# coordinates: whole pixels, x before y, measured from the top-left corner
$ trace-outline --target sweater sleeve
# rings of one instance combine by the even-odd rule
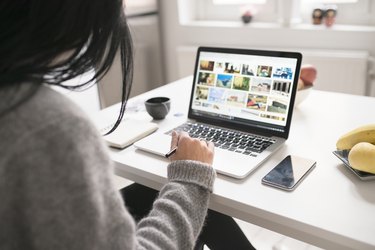
[[[5,181],[0,184],[5,188],[0,191],[3,205],[0,210],[1,222],[6,226],[0,228],[0,249],[11,249],[68,249],[72,250],[133,249],[192,249],[203,224],[207,210],[209,196],[216,173],[211,167],[192,161],[179,161],[170,164],[168,168],[169,182],[163,187],[148,217],[144,218],[137,227],[123,204],[120,194],[113,184],[113,163],[109,157],[107,148],[94,127],[87,124],[87,120],[77,117],[60,117],[59,121],[50,121],[18,138],[12,147],[8,148],[6,154],[7,169],[2,177]]]
[[[215,173],[212,167],[193,161],[177,161],[170,164],[168,170],[168,177],[170,182],[161,189],[159,196],[154,203],[153,209],[148,216],[140,221],[138,225],[137,236],[139,249],[193,249],[196,240],[203,225],[204,219],[207,213],[209,196],[215,177]]]

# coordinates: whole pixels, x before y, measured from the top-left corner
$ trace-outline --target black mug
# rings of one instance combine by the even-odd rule
[[[171,104],[170,98],[166,97],[154,97],[145,101],[145,103],[146,111],[147,111],[149,115],[153,117],[153,119],[158,120],[164,119],[167,114],[169,113],[170,107],[170,102]]]

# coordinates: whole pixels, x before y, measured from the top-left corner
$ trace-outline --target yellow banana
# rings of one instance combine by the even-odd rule
[[[372,144],[365,142],[361,142],[352,147],[352,148],[349,153],[348,158],[351,167],[358,170],[375,174],[375,146]]]
[[[362,126],[355,129],[341,136],[338,140],[336,144],[337,149],[340,150],[349,150],[355,145],[360,142],[362,142],[375,143],[375,124],[371,124],[363,126]]]

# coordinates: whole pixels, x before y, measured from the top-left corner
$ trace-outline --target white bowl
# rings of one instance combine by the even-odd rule
[[[312,89],[312,85],[311,87],[309,87],[299,90],[297,90],[295,102],[295,106],[297,106],[307,98],[310,93]]]

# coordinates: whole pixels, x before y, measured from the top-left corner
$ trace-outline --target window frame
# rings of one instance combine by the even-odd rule
[[[196,0],[196,16],[197,20],[210,21],[240,21],[241,16],[248,8],[257,9],[255,14],[253,17],[252,22],[264,22],[268,23],[277,22],[282,15],[280,5],[286,0],[267,0],[263,3],[234,4],[233,0]],[[356,25],[371,26],[375,25],[375,4],[370,0],[298,0],[293,2],[298,3],[297,9],[293,15],[293,18],[305,24],[311,24],[311,20],[312,10],[317,7],[329,6],[323,2],[332,2],[336,1],[337,11],[336,24],[349,25]],[[228,2],[229,3],[215,4],[214,1]],[[249,3],[253,1],[257,2],[259,0],[249,0]],[[241,0],[242,3],[247,0]]]

